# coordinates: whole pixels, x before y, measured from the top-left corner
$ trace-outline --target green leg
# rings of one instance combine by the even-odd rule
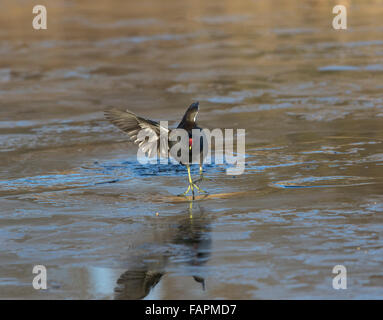
[[[187,189],[184,193],[180,194],[180,196],[186,196],[191,189],[192,191],[193,201],[194,199],[194,189],[195,185],[192,180],[191,176],[190,167],[189,165],[186,165],[188,172],[189,185]]]
[[[189,185],[187,189],[184,193],[180,194],[180,196],[186,196],[191,189],[192,193],[192,197],[193,201],[195,199],[194,188],[200,193],[206,193],[207,195],[207,192],[198,187],[192,180],[191,174],[190,167],[189,165],[186,165],[188,172]],[[202,169],[202,168],[200,165],[200,173]]]
[[[202,182],[204,180],[209,180],[209,179],[203,176],[203,169],[202,164],[200,164],[199,169],[199,175],[200,175],[198,179],[193,182],[197,183]]]
[[[194,186],[193,186],[194,184],[192,180],[191,174],[190,167],[191,166],[187,165],[188,174],[189,182],[189,187],[191,188],[192,192],[192,197],[193,201],[195,199],[194,192]]]

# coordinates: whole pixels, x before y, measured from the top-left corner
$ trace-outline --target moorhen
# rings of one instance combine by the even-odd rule
[[[143,152],[147,152],[150,158],[156,152],[161,156],[169,157],[169,153],[176,160],[178,155],[172,154],[171,148],[177,141],[168,138],[176,131],[161,126],[158,122],[140,117],[128,110],[124,111],[114,108],[112,108],[104,111],[106,119],[123,131],[127,133],[132,141],[140,147]],[[179,160],[179,163],[186,166],[188,174],[189,185],[187,189],[181,196],[186,196],[191,189],[192,197],[194,201],[194,188],[200,193],[208,193],[199,187],[195,182],[203,181],[203,161],[206,154],[204,151],[204,145],[207,151],[207,141],[206,136],[200,127],[197,126],[196,119],[199,109],[199,102],[195,102],[190,105],[186,111],[181,121],[176,129],[185,129],[189,138],[188,143],[189,155],[189,160]],[[191,177],[190,166],[191,163],[199,163],[199,168],[200,178],[194,182]],[[193,154],[192,151],[194,145],[199,146],[193,140],[192,130],[199,130],[200,136],[199,150]],[[148,139],[143,140],[136,138],[141,130],[145,130],[146,133],[151,133]],[[161,142],[160,139],[167,139],[166,143]]]

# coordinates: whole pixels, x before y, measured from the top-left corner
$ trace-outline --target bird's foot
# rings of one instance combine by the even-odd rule
[[[208,194],[208,192],[204,190],[197,186],[197,184],[193,183],[194,187],[196,188],[199,193],[203,193]]]
[[[191,188],[190,184],[187,189],[184,193],[179,194],[178,196],[186,196]]]
[[[189,192],[191,189],[192,193],[192,197],[193,201],[195,198],[195,194],[194,192],[195,188],[198,192],[199,193],[203,193],[207,194],[209,193],[199,187],[193,182],[191,183],[190,183],[187,189],[184,193],[179,194],[179,196],[186,196]]]

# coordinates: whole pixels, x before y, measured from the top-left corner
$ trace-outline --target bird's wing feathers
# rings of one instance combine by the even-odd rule
[[[168,149],[161,148],[161,145],[165,146],[164,142],[160,143],[160,139],[167,139],[169,130],[158,123],[158,122],[143,118],[136,115],[129,110],[123,111],[114,108],[104,111],[106,119],[108,120],[120,129],[128,134],[131,141],[138,145],[144,153],[148,152],[149,157],[152,157],[156,151],[160,153],[163,156],[167,155]],[[145,136],[149,137],[149,139],[139,139]],[[143,130],[139,137],[138,137],[140,130]]]

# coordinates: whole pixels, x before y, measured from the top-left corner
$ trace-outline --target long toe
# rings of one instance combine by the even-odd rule
[[[184,193],[179,194],[178,196],[186,196],[188,193],[191,187],[190,184],[187,189]]]
[[[196,188],[199,193],[203,193],[208,194],[208,192],[202,189],[195,184],[193,182],[194,187]]]

